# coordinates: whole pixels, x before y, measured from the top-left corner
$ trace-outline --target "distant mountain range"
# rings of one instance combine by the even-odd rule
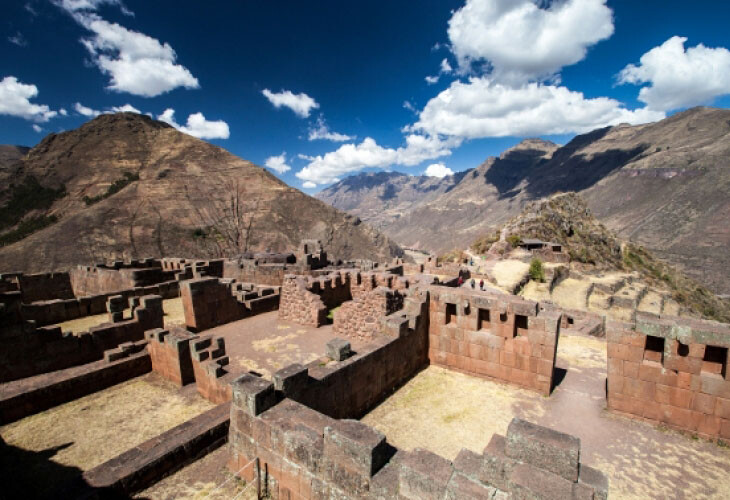
[[[403,252],[396,244],[355,217],[342,212],[287,185],[267,171],[216,146],[182,133],[162,122],[134,113],[101,115],[75,130],[48,136],[31,149],[0,145],[0,271],[43,271],[107,260],[153,256],[210,257],[234,256],[248,250],[293,251],[302,239],[318,238],[334,258],[354,258],[389,259]]]
[[[562,191],[579,192],[595,216],[621,237],[643,245],[717,293],[730,294],[730,118],[730,111],[710,108],[694,108],[655,123],[638,126],[622,125],[601,129],[576,137],[563,147],[540,139],[527,139],[497,158],[490,158],[476,168],[440,179],[391,173],[361,174],[347,178],[317,194],[320,199],[360,217],[405,246],[441,252],[455,248],[466,248],[474,239],[491,231],[519,212],[528,202]]]

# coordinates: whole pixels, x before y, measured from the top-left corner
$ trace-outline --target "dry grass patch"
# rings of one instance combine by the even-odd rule
[[[494,433],[505,434],[508,424],[518,411],[523,418],[534,419],[544,412],[536,405],[542,398],[537,394],[430,365],[384,402],[363,418],[363,422],[374,427],[385,434],[390,442],[396,446],[409,450],[418,447],[427,449],[453,460],[463,447],[480,454]]]
[[[63,331],[70,331],[76,334],[87,331],[91,328],[109,322],[109,315],[106,313],[71,320],[55,325],[61,327]],[[184,309],[183,311],[182,300],[179,296],[178,298],[163,300],[164,321],[164,325],[167,329],[172,326],[185,326]],[[130,317],[130,309],[125,309],[124,314],[126,319]]]
[[[189,397],[179,394],[177,387],[154,375],[146,375],[26,418],[0,428],[0,435],[7,444],[23,451],[21,459],[0,470],[0,479],[3,483],[18,478],[26,478],[31,487],[50,488],[57,487],[58,475],[63,475],[63,466],[88,470],[151,438],[184,422],[212,408],[211,403],[195,394]],[[43,478],[42,484],[32,478]]]

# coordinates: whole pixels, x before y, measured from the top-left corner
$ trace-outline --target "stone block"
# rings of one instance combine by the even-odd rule
[[[581,465],[580,470],[579,483],[588,485],[593,488],[595,500],[607,500],[609,484],[608,479],[602,472],[592,467],[582,464]]]
[[[445,496],[446,490],[453,473],[452,463],[446,459],[427,450],[417,448],[409,453],[404,454],[401,460],[400,487],[399,491],[402,498],[413,500],[442,500]]]
[[[518,464],[514,467],[510,476],[511,496],[511,500],[562,500],[571,499],[573,492],[573,482],[557,475],[527,463]]]
[[[505,455],[506,440],[504,436],[494,434],[484,450],[483,455],[484,459],[482,467],[480,479],[484,482],[493,485],[502,490],[507,490],[509,487],[509,479],[512,469],[516,462]]]
[[[233,381],[232,385],[234,405],[246,411],[252,416],[257,416],[272,407],[278,402],[278,398],[274,390],[274,385],[266,380],[249,374],[244,374]]]
[[[389,447],[386,443],[384,435],[370,426],[354,420],[340,420],[324,429],[324,453],[327,460],[348,468],[366,476],[371,477],[387,462]]]
[[[335,338],[327,343],[326,349],[327,356],[336,361],[342,361],[350,356],[351,352],[351,346],[350,342],[339,338]]]
[[[487,486],[464,475],[458,472],[453,474],[447,486],[445,500],[478,500],[491,499],[496,491],[494,487]]]
[[[508,457],[540,468],[558,475],[567,480],[574,482],[578,479],[580,448],[580,440],[576,437],[528,422],[520,419],[514,418],[509,425],[506,440],[505,452]]]
[[[298,363],[295,363],[275,372],[273,376],[274,389],[283,393],[285,397],[294,397],[307,387],[309,381],[308,370],[307,368]]]

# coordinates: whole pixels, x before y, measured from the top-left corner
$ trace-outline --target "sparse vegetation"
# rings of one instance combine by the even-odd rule
[[[115,180],[109,187],[105,193],[93,197],[85,196],[84,195],[83,200],[87,206],[92,205],[109,197],[120,191],[125,187],[133,182],[139,180],[139,174],[125,171],[122,178]]]
[[[545,272],[543,264],[541,260],[537,258],[533,258],[530,264],[529,273],[531,279],[535,281],[541,282],[545,282]]]
[[[0,235],[0,247],[12,244],[25,238],[35,232],[55,223],[58,219],[55,215],[47,216],[46,215],[26,219],[20,222],[15,229]]]
[[[509,234],[511,235],[507,236],[506,240],[513,248],[517,248],[522,242],[522,238],[520,235],[516,234]]]
[[[499,231],[495,231],[493,234],[489,234],[481,237],[474,241],[470,247],[473,252],[478,254],[482,254],[486,253],[493,244],[498,241],[500,236]]]
[[[459,249],[455,249],[441,255],[437,257],[437,263],[463,263],[468,257],[466,253]]]

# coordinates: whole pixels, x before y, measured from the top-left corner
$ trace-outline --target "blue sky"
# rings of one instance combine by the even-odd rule
[[[698,104],[730,107],[730,35],[727,29],[730,7],[726,2],[574,0],[486,0],[219,2],[214,10],[190,1],[78,0],[14,0],[3,6],[0,45],[0,143],[34,145],[47,133],[73,129],[98,113],[123,108],[152,114],[258,164],[267,165],[287,183],[311,193],[342,177],[364,170],[385,169],[438,175],[471,168],[527,137],[540,136],[563,144],[577,133],[620,122],[645,123]]]

